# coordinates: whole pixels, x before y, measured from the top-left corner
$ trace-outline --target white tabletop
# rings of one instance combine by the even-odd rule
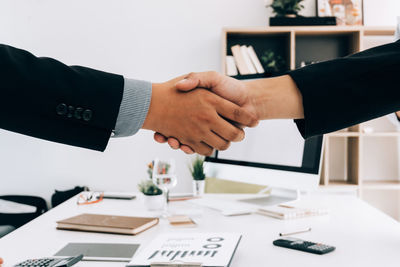
[[[171,203],[171,209],[189,213],[198,224],[198,228],[175,228],[169,225],[165,220],[161,220],[159,225],[136,236],[132,236],[79,232],[56,230],[56,221],[62,219],[82,213],[93,213],[135,216],[148,216],[153,214],[145,210],[140,200],[112,200],[106,199],[99,203],[85,206],[77,206],[74,198],[49,211],[35,220],[6,236],[0,240],[0,256],[4,258],[7,267],[28,258],[33,258],[51,256],[69,242],[112,242],[141,243],[142,247],[149,243],[153,237],[162,232],[238,232],[244,234],[232,262],[231,267],[286,266],[386,266],[400,266],[400,224],[383,213],[354,197],[329,195],[329,196],[308,197],[306,200],[315,202],[331,209],[330,215],[286,221],[255,214],[242,216],[224,217],[216,211],[206,208],[197,207],[184,201]],[[294,236],[307,240],[324,243],[337,247],[334,252],[324,255],[316,255],[278,247],[272,245],[272,241],[279,238],[278,233],[293,231],[311,226],[312,231]],[[74,266],[125,266],[125,263],[81,262]],[[220,196],[226,199],[237,198],[235,195]]]

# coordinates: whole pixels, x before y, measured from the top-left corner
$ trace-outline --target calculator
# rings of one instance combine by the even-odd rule
[[[78,256],[65,258],[48,258],[30,259],[20,263],[16,265],[13,266],[15,267],[68,267],[72,266],[78,262],[83,258],[83,254]]]
[[[278,239],[274,241],[273,242],[274,245],[288,248],[302,251],[317,254],[325,254],[331,252],[335,250],[335,247],[319,243],[316,243],[296,238],[288,237],[284,238]]]

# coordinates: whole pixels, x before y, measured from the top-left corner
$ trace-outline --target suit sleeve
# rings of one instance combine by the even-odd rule
[[[122,76],[103,72],[79,66],[67,66],[51,58],[38,58],[26,51],[0,44],[0,128],[30,136],[56,142],[100,151],[104,151],[116,122],[123,93],[124,81]]]
[[[315,64],[289,72],[302,94],[305,119],[295,121],[301,133],[305,138],[330,132],[344,128],[400,110],[400,41],[386,45],[377,47],[347,57]]]

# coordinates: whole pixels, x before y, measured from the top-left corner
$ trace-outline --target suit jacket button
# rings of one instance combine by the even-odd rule
[[[87,109],[83,112],[82,117],[84,121],[90,121],[92,117],[92,111],[89,109]]]
[[[67,114],[68,109],[66,104],[62,103],[63,104],[59,104],[56,108],[56,112],[58,115],[63,116]]]
[[[76,108],[76,109],[74,113],[74,117],[79,120],[83,117],[82,116],[83,108],[80,107]]]
[[[67,117],[70,118],[72,118],[73,115],[75,110],[75,107],[72,106],[68,106],[68,113]]]

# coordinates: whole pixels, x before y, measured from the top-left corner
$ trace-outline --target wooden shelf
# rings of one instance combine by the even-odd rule
[[[400,190],[400,180],[376,180],[374,181],[364,180],[361,186],[362,189],[377,190]]]
[[[365,27],[364,30],[364,35],[367,36],[389,36],[394,35],[395,31],[394,27],[388,26],[382,26],[378,27]]]
[[[350,183],[347,181],[342,181],[334,180],[329,182],[328,186],[333,186],[331,187],[338,186],[343,186],[358,187],[358,185],[356,184]]]
[[[230,27],[222,29],[231,33],[244,33],[246,34],[253,33],[257,34],[267,32],[289,32],[293,31],[298,32],[314,33],[318,33],[328,34],[334,32],[348,32],[363,31],[365,35],[381,36],[390,35],[394,35],[395,31],[395,27],[389,26],[368,27],[360,26],[262,26],[258,27]]]
[[[325,136],[330,137],[359,137],[360,135],[360,133],[358,132],[336,132],[328,134]]]
[[[375,132],[371,133],[361,133],[361,136],[366,137],[400,137],[400,132]]]

